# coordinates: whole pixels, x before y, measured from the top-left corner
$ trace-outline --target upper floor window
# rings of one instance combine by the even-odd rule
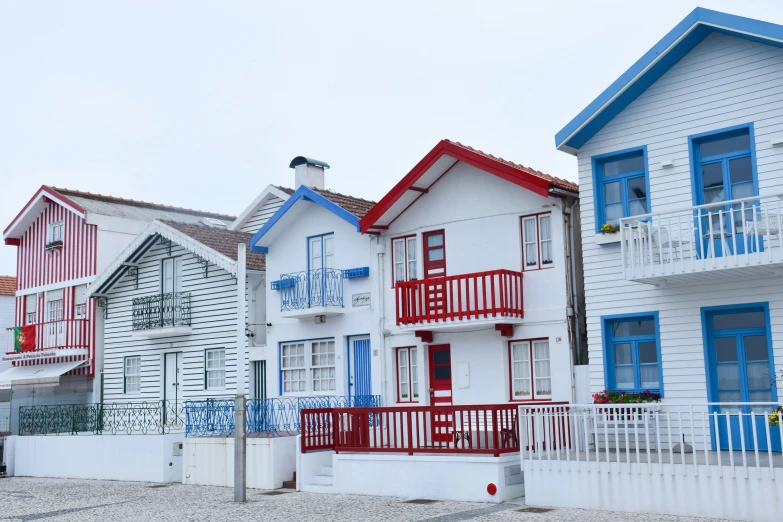
[[[511,400],[525,400],[550,399],[552,395],[552,387],[549,342],[546,338],[537,340],[513,341],[509,342],[509,359],[511,382]]]
[[[660,348],[658,338],[658,328],[657,313],[647,315],[639,315],[604,318],[604,353],[607,384],[607,389],[618,391],[639,392],[647,390],[658,393],[662,390],[661,379]]]
[[[720,204],[727,201],[758,196],[758,186],[756,181],[751,126],[746,125],[738,128],[710,133],[691,137],[691,154],[694,164],[694,191],[697,204],[718,204],[701,212],[712,219],[711,226],[713,234],[717,234],[722,225],[724,232],[739,236],[736,242],[740,247],[743,243],[742,235],[744,222],[753,220],[752,202],[744,201],[745,213],[744,217],[741,210],[743,206],[742,202],[726,205]],[[709,231],[710,225],[705,218],[703,225],[705,231]]]
[[[401,281],[418,280],[417,265],[417,239],[414,235],[409,237],[397,238],[392,239],[392,259],[394,283]]]
[[[162,261],[161,270],[161,293],[166,294],[181,292],[182,280],[182,260],[180,257],[166,258]]]
[[[596,231],[604,224],[618,225],[621,218],[647,214],[649,210],[646,148],[592,157],[594,178],[596,214]]]
[[[542,268],[549,268],[553,266],[552,218],[550,213],[531,216],[522,217],[523,269],[530,270]]]
[[[47,227],[46,246],[54,246],[61,245],[63,241],[64,227],[64,222],[60,221],[59,222],[49,223]]]
[[[323,268],[327,269],[334,268],[334,257],[335,253],[334,246],[334,234],[331,233],[308,238],[309,264],[309,270],[319,270]]]

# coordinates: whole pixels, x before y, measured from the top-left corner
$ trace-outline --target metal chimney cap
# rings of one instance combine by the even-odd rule
[[[294,168],[299,165],[306,164],[313,165],[327,169],[331,167],[325,162],[314,159],[301,156],[297,156],[290,162],[289,168]]]

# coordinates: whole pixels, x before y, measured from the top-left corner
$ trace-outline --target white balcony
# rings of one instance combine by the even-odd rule
[[[689,207],[678,210],[623,218],[620,222],[620,237],[623,272],[625,280],[661,286],[703,282],[720,278],[733,278],[749,276],[771,276],[783,273],[783,244],[780,227],[783,216],[783,195],[745,198]]]

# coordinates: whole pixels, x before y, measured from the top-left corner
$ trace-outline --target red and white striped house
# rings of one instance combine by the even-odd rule
[[[102,327],[102,316],[109,304],[104,301],[87,300],[87,286],[154,218],[193,223],[214,220],[228,224],[235,218],[230,216],[65,189],[42,186],[3,231],[4,244],[17,247],[17,285],[15,299],[15,327],[23,327],[22,351],[15,351],[15,328],[6,329],[6,348],[0,359],[13,365],[0,375],[0,388],[13,388],[15,406],[28,395],[40,406],[43,397],[50,397],[60,403],[88,403],[100,395],[100,379],[91,379],[99,374],[102,360],[95,330]]]

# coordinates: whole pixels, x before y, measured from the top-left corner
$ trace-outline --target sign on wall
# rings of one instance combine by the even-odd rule
[[[355,294],[352,295],[352,307],[369,306],[371,299],[370,294],[368,291],[367,293]]]

